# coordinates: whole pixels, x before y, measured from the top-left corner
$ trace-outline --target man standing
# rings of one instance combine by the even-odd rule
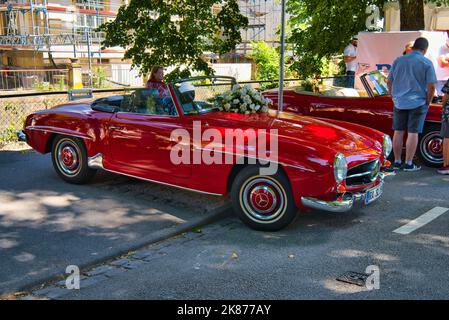
[[[357,61],[356,63],[357,54],[358,38],[354,36],[351,42],[344,50],[344,61],[346,65],[347,87],[350,88],[354,88],[355,80],[355,74],[357,67]]]
[[[422,168],[413,162],[418,143],[418,136],[423,130],[424,124],[428,109],[434,95],[437,81],[434,67],[431,61],[424,57],[429,46],[428,40],[422,37],[415,40],[413,47],[413,52],[396,59],[390,71],[388,79],[388,87],[394,103],[393,125],[394,135],[393,141],[394,157],[395,155],[394,169],[399,170],[402,166],[402,151],[405,132],[407,132],[408,136],[406,144],[406,153],[404,171],[417,171]]]

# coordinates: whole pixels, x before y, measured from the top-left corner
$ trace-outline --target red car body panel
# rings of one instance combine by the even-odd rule
[[[298,88],[287,88],[284,92],[284,110],[296,114],[326,119],[344,121],[369,127],[380,131],[393,137],[393,122],[394,104],[388,93],[388,85],[385,75],[377,70],[360,76],[360,82],[365,90],[357,90],[328,85],[322,94],[318,93],[307,92]],[[441,124],[442,105],[437,103],[439,99],[434,99],[434,103],[430,104],[423,130],[419,140],[417,155],[424,164],[431,167],[440,167],[443,163],[443,138],[440,134]],[[273,108],[277,110],[278,89],[264,91],[264,96],[274,100]]]
[[[286,89],[284,96],[284,111],[307,116],[345,121],[369,127],[383,132],[392,136],[394,132],[392,128],[394,104],[390,96],[382,96],[358,98],[350,97],[328,97],[320,95],[314,95],[296,91],[291,89]],[[431,104],[426,118],[426,122],[441,123],[441,118],[442,106],[438,104]],[[276,90],[269,90],[263,94],[274,101],[273,108],[277,109],[278,93]]]
[[[86,145],[88,158],[101,153],[103,157],[103,168],[112,172],[202,192],[220,195],[227,195],[236,164],[185,164],[175,165],[170,160],[170,151],[177,142],[170,138],[174,129],[185,129],[193,136],[193,127],[196,121],[200,121],[203,129],[215,129],[222,133],[227,129],[252,129],[258,132],[276,129],[278,136],[279,164],[289,178],[295,202],[299,208],[306,209],[301,202],[301,197],[313,197],[325,200],[336,199],[338,186],[334,177],[333,162],[338,151],[346,156],[349,168],[378,158],[384,163],[382,152],[383,133],[372,129],[341,122],[330,123],[286,112],[282,113],[271,111],[266,114],[254,114],[248,115],[223,112],[214,112],[192,115],[183,115],[181,108],[175,98],[175,103],[179,116],[158,116],[118,112],[110,113],[92,110],[89,102],[67,104],[32,114],[26,119],[24,131],[31,147],[41,153],[50,152],[52,140],[57,133],[81,138]],[[347,190],[353,192],[361,192],[381,183],[377,180],[369,184],[356,187],[346,186]],[[247,146],[237,144],[232,151],[236,155],[243,156],[248,153]],[[219,145],[216,150],[225,152],[225,146]],[[200,149],[206,148],[208,143],[203,143]]]

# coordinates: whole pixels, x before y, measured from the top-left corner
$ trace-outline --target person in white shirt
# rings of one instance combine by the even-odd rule
[[[354,88],[355,80],[355,74],[357,67],[357,61],[356,63],[357,54],[358,38],[354,36],[351,42],[344,50],[344,61],[346,65],[347,87],[350,88]]]

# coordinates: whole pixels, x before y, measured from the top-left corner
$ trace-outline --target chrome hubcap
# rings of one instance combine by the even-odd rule
[[[442,162],[443,156],[442,151],[443,153],[443,139],[438,132],[432,132],[423,137],[421,145],[421,152],[428,161],[437,164]]]
[[[67,175],[72,176],[77,174],[81,168],[80,163],[80,151],[76,144],[69,140],[61,140],[57,148],[57,161],[58,165],[63,172],[63,173]]]
[[[241,193],[241,200],[243,204],[243,209],[251,219],[260,222],[271,222],[280,218],[285,210],[286,203],[285,200],[286,195],[282,187],[272,180],[267,178],[256,178],[247,182],[243,187]]]

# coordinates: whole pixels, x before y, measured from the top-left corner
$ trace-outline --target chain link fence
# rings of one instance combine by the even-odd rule
[[[61,104],[69,102],[68,92],[62,91],[61,92],[24,94],[0,95],[0,146],[1,146],[7,143],[17,141],[16,132],[23,128],[23,124],[27,116],[35,111],[48,109]],[[93,98],[96,99],[116,94],[122,94],[124,89],[116,89],[112,90],[98,91],[93,93]]]

